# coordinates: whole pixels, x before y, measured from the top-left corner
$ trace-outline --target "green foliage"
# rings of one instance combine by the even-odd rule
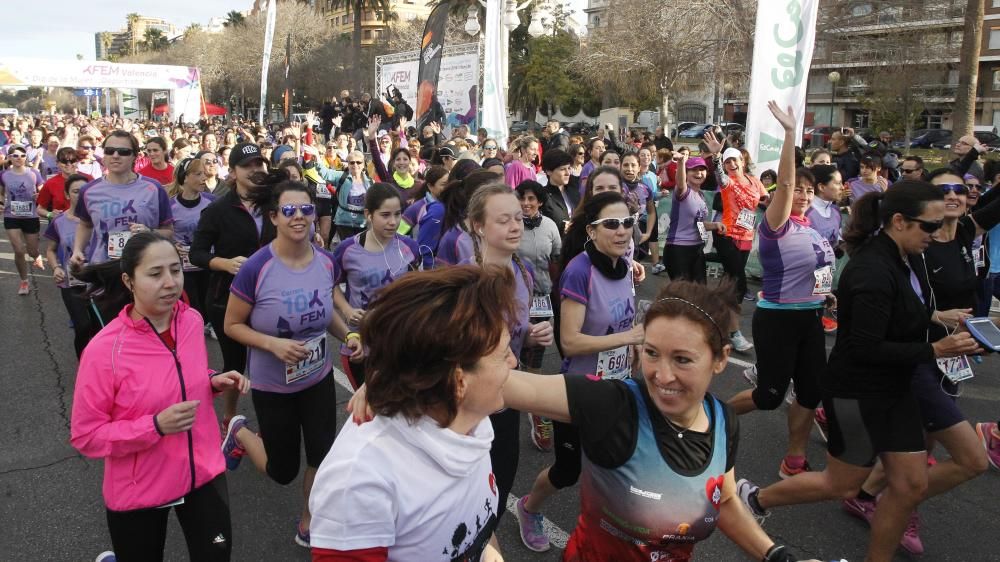
[[[159,51],[165,49],[169,44],[168,40],[161,30],[152,28],[147,28],[144,34],[144,38],[141,44],[141,48],[146,51]]]
[[[226,21],[223,23],[224,27],[236,27],[244,25],[246,20],[244,16],[241,12],[235,10],[229,11],[226,16]]]

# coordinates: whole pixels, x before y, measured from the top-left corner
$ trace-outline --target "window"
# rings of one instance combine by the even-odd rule
[[[363,33],[363,39],[366,40],[371,40],[372,38],[372,30],[368,29],[365,29]]]
[[[865,2],[856,4],[851,7],[851,15],[855,17],[861,17],[866,16],[871,14],[873,10],[872,5],[869,3]]]
[[[1000,50],[1000,27],[991,27],[989,35],[989,43],[988,48],[992,50]]]
[[[1000,91],[1000,70],[994,70],[992,74],[993,76],[993,91]]]

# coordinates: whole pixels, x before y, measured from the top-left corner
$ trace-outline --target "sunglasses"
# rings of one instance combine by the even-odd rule
[[[905,219],[919,224],[919,228],[927,234],[934,233],[943,227],[943,221],[928,221],[914,217],[904,216]]]
[[[79,150],[93,150],[94,148],[94,146],[90,145],[83,145],[78,147]]]
[[[313,215],[315,211],[315,206],[312,204],[303,204],[299,205],[291,204],[287,204],[280,207],[281,212],[285,217],[290,218],[295,217],[296,211],[301,210],[303,216],[308,217]]]
[[[977,183],[966,183],[966,185],[970,190],[974,188],[978,190],[982,188],[981,184]]]
[[[203,165],[217,165],[219,161],[213,158],[214,159],[202,159]]]
[[[954,193],[957,195],[967,195],[970,189],[964,184],[939,184],[937,187],[939,188],[946,194],[950,192]]]
[[[125,157],[131,156],[136,152],[130,148],[110,147],[106,147],[104,150],[105,155],[117,155]]]
[[[483,149],[486,150],[498,150],[498,147],[496,146],[484,146]]]
[[[902,168],[899,170],[903,173],[913,173],[920,172],[922,168],[916,168],[910,169]]]
[[[23,153],[13,153],[13,152],[8,155],[11,158],[25,158],[27,154]]]
[[[348,164],[351,165],[363,165],[363,162],[359,161],[348,161]]]
[[[608,218],[595,220],[589,224],[593,226],[601,225],[610,230],[618,230],[622,225],[627,229],[632,229],[636,222],[636,218],[631,216],[624,218]]]
[[[59,159],[59,163],[68,165],[75,164],[79,161],[76,159],[61,159],[60,161]]]

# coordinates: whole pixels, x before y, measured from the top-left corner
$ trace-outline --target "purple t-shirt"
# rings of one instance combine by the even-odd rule
[[[534,269],[530,262],[521,260],[528,274],[528,284],[525,284],[525,280],[520,268],[516,265],[512,259],[510,264],[515,280],[515,296],[518,306],[518,315],[511,330],[510,347],[514,355],[520,362],[520,354],[531,326],[530,319],[530,308],[534,285]],[[478,265],[473,257],[461,260],[460,265]]]
[[[416,264],[418,254],[416,242],[409,238],[397,234],[385,247],[385,252],[372,252],[366,249],[360,239],[361,233],[350,238],[338,245],[334,253],[334,258],[338,272],[337,284],[346,283],[347,287],[345,295],[351,307],[365,311],[377,291],[412,269]],[[365,236],[372,236],[371,232],[365,232]],[[348,325],[354,330],[358,326]]]
[[[865,182],[859,177],[849,182],[849,190],[851,201],[856,201],[866,194],[873,192],[879,192],[883,191],[882,187],[877,184],[869,184]]]
[[[808,224],[808,219],[803,220],[792,217],[777,232],[771,229],[766,220],[761,220],[758,229],[759,256],[762,267],[763,296],[766,301],[777,304],[823,303],[832,280],[835,257],[830,243]],[[819,286],[824,284],[828,286],[824,289]]]
[[[568,299],[585,305],[586,309],[584,320],[580,330],[583,335],[602,336],[629,331],[633,326],[635,311],[631,273],[619,280],[608,279],[593,265],[588,254],[584,251],[570,261],[560,279],[562,300]],[[599,353],[576,356],[569,356],[564,359],[562,372],[569,374],[597,376]],[[631,268],[630,260],[627,265]]]
[[[436,261],[439,267],[445,265],[454,265],[475,256],[471,237],[463,230],[456,226],[454,226],[441,237],[438,247]]]
[[[416,239],[417,235],[417,230],[420,216],[422,216],[425,207],[428,203],[427,196],[416,201],[405,209],[402,214],[402,220],[411,227],[410,233],[413,239]]]
[[[653,193],[647,185],[642,182],[640,177],[640,181],[637,182],[634,187],[628,187],[628,188],[638,207],[638,213],[641,218],[646,218],[648,214],[647,202],[653,198]]]
[[[84,222],[93,226],[98,243],[88,257],[90,264],[102,263],[121,256],[118,253],[129,235],[120,235],[116,233],[127,233],[132,222],[142,224],[151,229],[156,229],[173,223],[170,199],[165,190],[156,180],[137,175],[135,180],[126,184],[111,184],[104,177],[91,181],[82,188],[74,213]],[[109,256],[109,242],[116,247]]]
[[[68,264],[69,257],[72,255],[76,232],[80,220],[75,217],[70,217],[65,214],[60,214],[50,221],[48,226],[43,235],[55,244],[55,250],[60,267],[69,274]],[[89,254],[96,243],[96,238],[92,235],[90,242],[84,250],[84,254]],[[63,282],[56,284],[62,289],[71,286],[67,277]],[[83,286],[82,282],[73,284]]]
[[[210,193],[202,193],[193,206],[188,206],[192,201],[187,200],[179,201],[179,195],[171,199],[171,210],[174,220],[174,239],[176,243],[190,248],[192,240],[203,210],[216,199]],[[184,266],[184,271],[201,271],[199,267],[191,265],[186,262]]]
[[[337,274],[333,256],[315,248],[312,263],[300,270],[293,270],[273,254],[273,243],[259,249],[242,266],[232,282],[231,293],[253,307],[247,324],[255,331],[280,338],[292,339],[305,344],[311,351],[309,358],[294,365],[288,365],[266,350],[248,347],[247,374],[254,389],[278,393],[291,393],[301,391],[318,383],[330,373],[332,365],[327,329],[335,312],[332,297]]]
[[[842,216],[838,205],[834,202],[829,202],[815,196],[811,205],[807,210],[805,215],[809,220],[813,229],[817,231],[821,236],[828,240],[831,246],[836,246],[842,238],[841,236]]]
[[[24,173],[18,173],[9,168],[0,175],[0,183],[5,189],[5,207],[3,215],[6,218],[37,218],[35,200],[38,188],[44,183],[40,173],[35,168],[26,168]]]
[[[505,166],[504,179],[505,177],[505,183],[513,189],[522,182],[526,180],[535,180],[537,176],[534,169],[517,160],[513,160]]]
[[[671,192],[672,202],[670,213],[670,222],[667,234],[666,244],[682,246],[696,246],[704,243],[697,223],[707,220],[708,208],[701,191],[689,188],[684,192],[683,197],[678,197],[676,188]]]

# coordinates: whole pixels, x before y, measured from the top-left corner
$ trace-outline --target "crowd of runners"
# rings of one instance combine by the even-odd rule
[[[411,126],[405,109],[366,94],[354,103],[346,93],[300,123],[260,125],[235,119],[182,124],[46,114],[0,120],[0,195],[22,295],[30,294],[29,269],[52,274],[72,323],[78,361],[70,441],[83,455],[102,460],[109,547],[99,562],[163,560],[170,507],[177,514],[192,561],[230,561],[233,544],[227,478],[251,478],[242,462],[282,486],[302,477],[301,512],[287,514],[290,537],[320,561],[527,559],[552,547],[542,522],[547,503],[559,490],[579,484],[579,516],[562,559],[575,562],[692,560],[698,543],[718,529],[753,560],[784,562],[800,558],[761,526],[777,506],[832,500],[871,525],[866,561],[889,561],[897,548],[922,553],[918,504],[1000,465],[1000,433],[993,420],[966,420],[957,397],[985,349],[965,328],[966,319],[987,316],[1000,288],[1000,193],[1000,166],[971,135],[954,144],[954,161],[930,170],[918,156],[901,157],[884,138],[868,143],[849,129],[834,133],[830,148],[807,153],[795,146],[801,116],[771,103],[770,112],[786,133],[777,170],[757,170],[739,139],[711,129],[696,147],[675,147],[660,129],[643,137],[603,127],[592,139],[571,135],[553,120],[540,133],[501,139],[434,121]],[[778,483],[760,487],[737,470],[741,425],[753,424],[752,411],[777,409],[787,401],[787,453],[774,461]],[[522,412],[530,418],[532,446],[553,456],[513,512],[523,544],[500,544],[494,535],[518,471]],[[743,373],[753,388],[729,397],[709,392],[731,356],[755,350],[756,364]],[[337,430],[335,368],[344,371],[354,389],[351,421]],[[654,275],[668,279],[652,302],[636,300],[636,286]],[[827,459],[806,459],[807,442],[815,429],[827,443]],[[748,290],[747,265],[751,257],[760,265],[761,291]],[[739,331],[741,308],[753,303],[752,334]],[[558,373],[542,371],[546,353],[562,358]],[[248,397],[256,415],[253,425],[236,408]],[[224,363],[210,366],[207,345],[218,345]],[[718,283],[705,274],[713,261],[725,272]],[[949,453],[945,460],[927,454],[937,445]]]

